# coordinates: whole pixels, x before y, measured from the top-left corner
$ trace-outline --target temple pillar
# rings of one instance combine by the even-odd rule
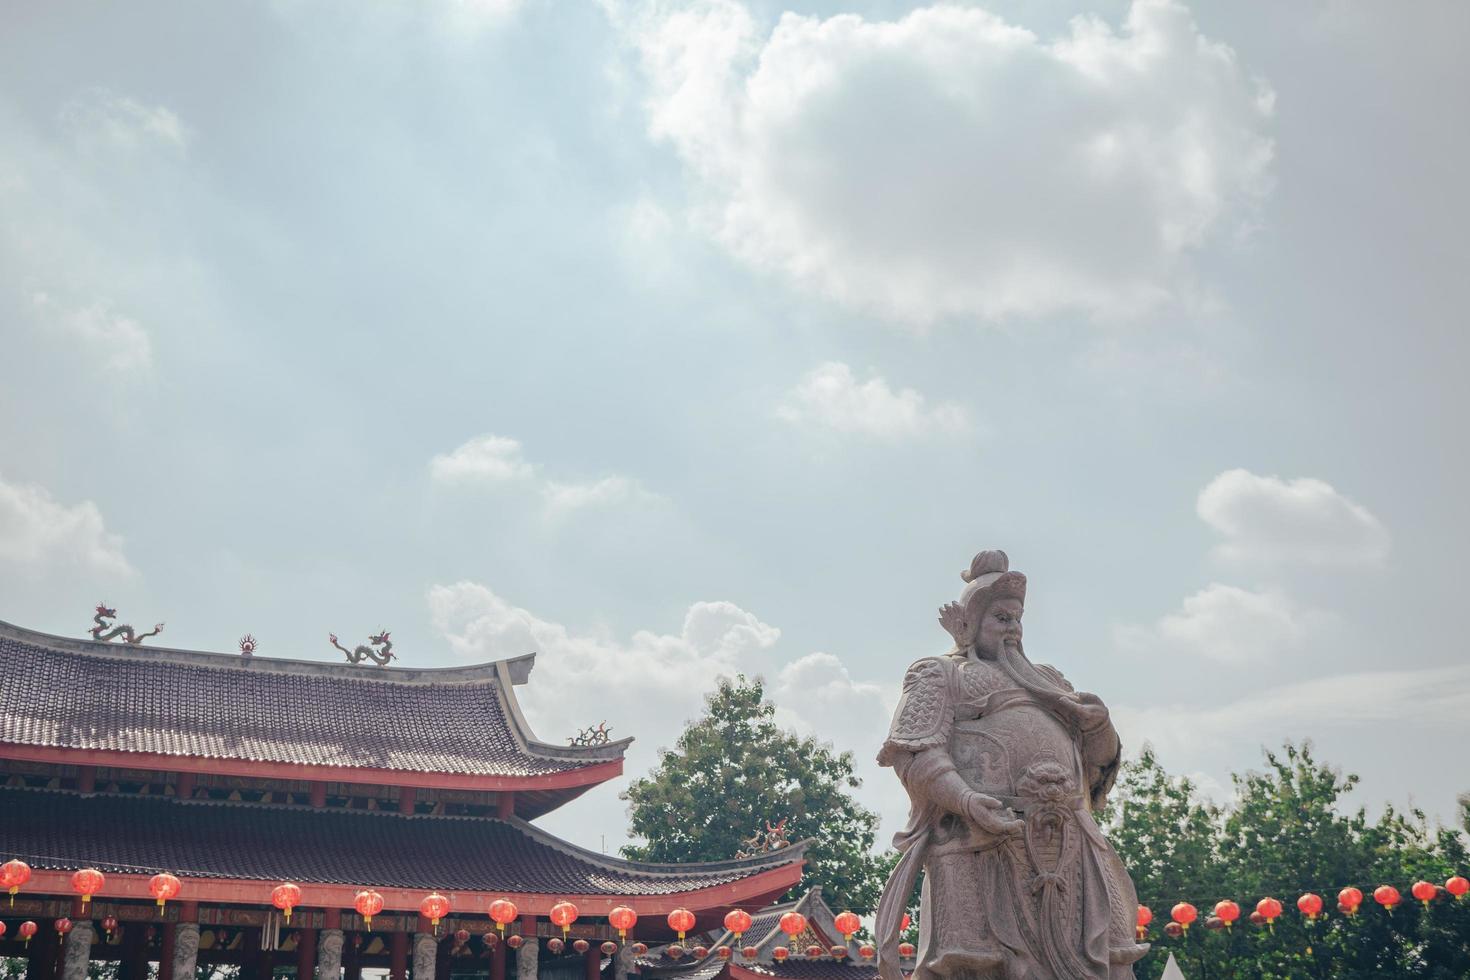
[[[507,948],[503,938],[492,948],[490,960],[489,980],[506,980],[506,966]]]
[[[599,980],[601,972],[601,954],[598,941],[589,941],[589,945],[584,955],[584,972],[585,980]]]
[[[438,947],[438,943],[434,935],[423,931],[415,933],[413,944],[413,980],[427,980],[435,976]]]
[[[96,766],[78,766],[77,787],[77,792],[85,794],[89,794],[95,792]]]
[[[175,925],[171,921],[160,924],[161,934],[158,975],[161,980],[167,980],[171,975],[171,965],[173,960],[175,945]]]
[[[49,978],[55,975],[55,952],[58,939],[53,929],[40,929],[26,947],[27,957],[27,968],[26,977],[31,978]]]
[[[628,977],[636,972],[636,956],[633,951],[631,943],[622,942],[613,959],[613,968],[614,980],[628,980]]]
[[[343,962],[343,980],[361,980],[361,946],[363,939],[362,934],[354,934],[346,945]]]
[[[534,933],[523,935],[523,944],[517,951],[517,980],[538,980],[539,942]]]
[[[62,976],[63,980],[83,980],[87,977],[91,946],[94,936],[94,930],[92,922],[86,919],[74,921],[72,929],[66,936],[62,953],[63,959]]]
[[[501,791],[497,796],[497,816],[501,819],[508,819],[514,816],[515,804],[515,795],[514,791]]]
[[[326,803],[326,796],[327,784],[324,782],[317,781],[311,783],[310,790],[310,805],[319,808],[324,807]]]
[[[409,937],[407,932],[400,930],[392,932],[390,939],[390,980],[407,980],[408,955]]]
[[[187,800],[192,799],[195,787],[195,774],[191,772],[181,772],[176,775],[175,794],[176,799]]]
[[[307,980],[312,976],[317,960],[318,932],[313,928],[302,928],[297,930],[296,965],[298,980]]]
[[[451,938],[447,938],[437,945],[437,953],[435,967],[435,980],[450,980],[453,955],[457,944]]]
[[[315,975],[318,980],[339,980],[342,972],[342,956],[345,939],[343,931],[339,928],[327,928],[320,931],[316,944],[316,954]],[[311,972],[299,974],[298,980],[310,980]]]
[[[416,802],[416,790],[412,787],[400,787],[398,800],[400,813],[406,815],[411,815],[415,812]]]
[[[197,922],[180,922],[175,926],[174,945],[170,974],[171,980],[195,980],[197,959],[200,937],[200,928]],[[160,978],[168,966],[160,963]]]

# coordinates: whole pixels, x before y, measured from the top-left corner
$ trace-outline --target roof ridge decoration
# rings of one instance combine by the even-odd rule
[[[93,623],[97,624],[89,631],[94,640],[101,642],[108,642],[116,638],[131,646],[138,646],[147,638],[161,633],[165,624],[160,622],[149,632],[137,633],[131,625],[125,624],[113,625],[107,621],[117,617],[116,609],[108,607],[105,602],[96,605]]]

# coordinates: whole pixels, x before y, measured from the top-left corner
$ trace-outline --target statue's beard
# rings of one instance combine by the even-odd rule
[[[1013,641],[1003,642],[999,657],[997,662],[1007,675],[1021,688],[1045,701],[1053,701],[1068,694],[1066,690],[1036,669],[1026,656],[1020,638]]]

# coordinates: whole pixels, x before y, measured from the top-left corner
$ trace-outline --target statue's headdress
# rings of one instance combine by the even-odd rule
[[[940,608],[939,622],[954,638],[958,648],[963,650],[974,644],[985,609],[997,599],[1014,598],[1024,602],[1026,590],[1026,578],[1022,573],[1010,571],[1008,558],[1004,551],[996,550],[977,553],[968,569],[960,574],[966,584],[957,600]]]

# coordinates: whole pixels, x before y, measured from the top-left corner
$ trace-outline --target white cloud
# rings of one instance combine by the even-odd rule
[[[1200,492],[1196,506],[1198,516],[1226,539],[1214,550],[1217,556],[1228,561],[1297,562],[1315,565],[1376,565],[1384,562],[1390,547],[1390,534],[1374,515],[1321,480],[1306,478],[1284,480],[1275,476],[1259,476],[1242,468],[1222,472]]]
[[[1335,621],[1331,614],[1303,607],[1281,593],[1252,591],[1214,582],[1202,590],[1185,598],[1180,609],[1162,617],[1152,627],[1126,626],[1115,628],[1115,641],[1120,648],[1136,654],[1159,657],[1178,656],[1227,664],[1265,664],[1299,651]]]
[[[9,483],[0,478],[0,559],[29,567],[82,567],[106,574],[129,575],[134,571],[122,551],[122,538],[106,530],[101,513],[95,503],[88,500],[69,506],[56,501],[47,490],[39,486]]]
[[[549,480],[544,483],[541,490],[548,516],[556,517],[586,508],[612,505],[638,500],[661,500],[659,496],[646,490],[636,481],[623,476],[614,475],[585,483],[568,483]]]
[[[848,364],[828,361],[808,372],[777,409],[777,416],[794,424],[818,426],[844,433],[856,433],[887,439],[911,438],[932,434],[964,431],[970,427],[969,416],[961,405],[949,402],[928,405],[924,396],[910,387],[894,391],[883,378],[875,374],[859,383]]]
[[[435,455],[430,462],[431,477],[437,482],[447,484],[470,483],[499,483],[528,479],[535,475],[535,467],[523,459],[521,445],[517,439],[488,434],[471,438],[449,453]]]
[[[126,152],[157,146],[176,152],[183,152],[187,147],[190,134],[180,118],[171,110],[161,105],[151,106],[101,88],[94,88],[66,103],[60,113],[61,122],[80,146],[87,149],[102,148]]]
[[[1233,702],[1208,701],[1147,707],[1120,705],[1112,710],[1121,732],[1145,735],[1150,743],[1174,754],[1214,748],[1247,732],[1252,742],[1270,744],[1286,739],[1300,740],[1343,729],[1361,730],[1372,725],[1389,724],[1397,731],[1407,725],[1464,732],[1470,713],[1470,666],[1457,666],[1416,670],[1367,671],[1266,688]]]
[[[63,308],[45,293],[35,293],[32,298],[32,307],[47,329],[62,336],[71,343],[80,355],[96,362],[110,374],[121,376],[150,371],[152,364],[152,346],[150,336],[136,320],[113,312],[106,304],[97,303],[78,308]]]
[[[1269,188],[1271,95],[1244,73],[1232,49],[1201,36],[1185,8],[1168,0],[1136,0],[1120,32],[1094,18],[1076,18],[1068,35],[1048,42],[975,6],[943,5],[921,8],[895,21],[871,21],[849,13],[825,19],[786,13],[767,37],[739,0],[706,0],[691,9],[646,14],[627,25],[649,82],[649,132],[673,145],[702,188],[701,222],[733,253],[756,267],[778,271],[848,306],[920,325],[947,316],[1003,317],[1075,310],[1103,317],[1130,316],[1176,292],[1180,260],[1223,226],[1244,226]]]

